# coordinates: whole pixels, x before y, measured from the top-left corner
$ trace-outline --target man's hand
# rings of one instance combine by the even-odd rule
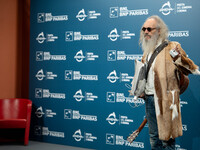
[[[145,94],[143,93],[138,97],[140,98],[144,98],[145,96]]]
[[[178,50],[178,45],[177,45],[174,50],[179,54],[177,56],[173,58],[173,61],[176,61],[180,56],[181,58],[181,54],[179,48]]]
[[[128,91],[130,94],[131,97],[133,94],[131,90],[128,90]]]

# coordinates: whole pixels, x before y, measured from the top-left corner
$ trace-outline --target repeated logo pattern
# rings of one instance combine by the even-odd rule
[[[146,136],[148,132],[145,127],[137,140],[130,144],[126,138],[131,131],[137,129],[145,114],[145,100],[141,98],[135,100],[129,93],[134,73],[134,61],[142,59],[143,53],[139,44],[139,40],[141,27],[147,17],[155,14],[161,16],[170,28],[169,37],[170,40],[183,41],[184,45],[188,45],[187,41],[191,41],[194,34],[192,30],[193,25],[188,25],[185,20],[190,20],[189,16],[195,13],[192,2],[187,2],[183,0],[179,2],[169,1],[159,1],[155,6],[144,0],[135,2],[130,0],[122,1],[98,1],[70,2],[62,0],[51,2],[47,8],[46,3],[36,0],[32,2],[31,21],[31,39],[30,62],[30,99],[32,99],[35,107],[33,113],[33,120],[31,126],[31,136],[46,141],[69,145],[77,145],[94,149],[149,149],[148,137]],[[186,98],[182,98],[180,102],[182,111],[190,105]],[[191,130],[187,120],[183,120],[183,131],[187,132]],[[186,146],[178,143],[176,149],[185,149]],[[194,48],[191,44],[191,52]]]

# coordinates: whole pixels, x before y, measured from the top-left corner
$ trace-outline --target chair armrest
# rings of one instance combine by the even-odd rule
[[[27,106],[27,119],[26,117],[27,121],[27,123],[28,121],[30,125],[31,114],[32,108],[32,103],[28,103]]]

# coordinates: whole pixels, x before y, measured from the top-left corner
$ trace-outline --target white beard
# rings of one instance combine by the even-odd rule
[[[146,40],[143,34],[142,43],[142,48],[143,52],[148,54],[149,53],[154,51],[157,44],[158,39],[159,35],[157,31],[150,39]]]

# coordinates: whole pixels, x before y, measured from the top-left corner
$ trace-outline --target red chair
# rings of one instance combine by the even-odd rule
[[[12,98],[14,99],[0,99],[0,129],[19,128],[23,128],[25,129],[24,144],[24,145],[28,145],[29,137],[30,123],[31,117],[32,101],[31,101],[28,99],[16,99]]]

